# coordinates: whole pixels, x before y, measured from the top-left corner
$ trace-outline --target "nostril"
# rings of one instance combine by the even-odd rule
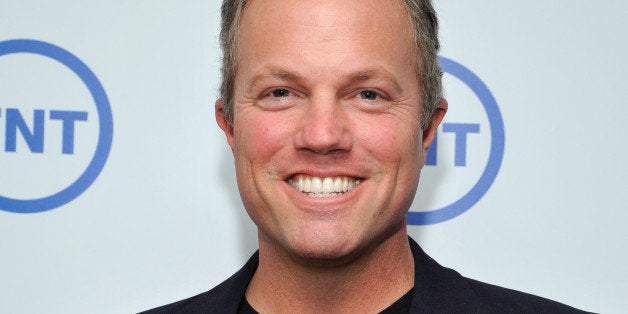
[[[350,139],[347,126],[347,118],[346,113],[335,97],[323,95],[314,95],[310,98],[310,102],[302,117],[301,121],[294,123],[300,123],[300,130],[295,139],[297,148],[305,149],[320,154],[328,154],[337,151],[345,151],[350,149]]]

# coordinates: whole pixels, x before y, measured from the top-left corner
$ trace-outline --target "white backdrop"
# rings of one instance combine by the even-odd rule
[[[6,199],[33,199],[53,194],[76,180],[92,158],[102,121],[86,87],[69,69],[43,55],[19,53],[0,54],[0,196],[5,208],[0,207],[0,313],[131,313],[187,297],[211,288],[237,270],[256,248],[256,231],[243,210],[236,190],[231,153],[213,119],[213,105],[219,82],[218,1],[88,1],[0,0],[0,40],[31,39],[57,45],[79,58],[93,71],[107,94],[113,119],[113,139],[108,159],[94,183],[67,204],[41,213],[12,213]],[[485,195],[465,212],[442,223],[409,227],[409,231],[435,259],[469,277],[548,297],[583,309],[608,313],[625,312],[628,307],[628,236],[625,204],[628,151],[625,138],[628,94],[627,23],[628,2],[622,1],[435,1],[441,22],[442,56],[464,65],[486,85],[497,102],[503,121],[505,145],[500,169]],[[451,110],[445,122],[479,124],[478,133],[467,133],[466,166],[454,166],[454,133],[439,131],[437,166],[426,166],[413,211],[431,211],[455,202],[477,181],[495,141],[482,104],[469,87],[450,73],[444,77]],[[33,152],[18,130],[15,151],[6,148],[19,115],[32,133],[37,109],[43,112],[43,152]],[[61,154],[63,122],[49,117],[54,110],[87,112],[87,120],[74,120],[74,154]]]

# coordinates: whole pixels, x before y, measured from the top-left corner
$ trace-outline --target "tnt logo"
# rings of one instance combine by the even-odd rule
[[[85,191],[95,180],[105,165],[112,144],[113,122],[108,99],[102,86],[92,71],[79,59],[69,52],[55,45],[35,40],[11,40],[0,42],[0,210],[21,213],[36,213],[56,208],[73,200]]]
[[[5,142],[5,152],[16,152],[17,140],[17,133],[21,135],[27,145],[29,150],[33,153],[44,153],[44,137],[45,110],[37,109],[33,110],[33,127],[31,131],[28,126],[21,113],[19,108],[6,108],[6,115]],[[74,143],[75,121],[87,121],[88,112],[82,111],[49,110],[49,120],[58,120],[62,122],[62,154],[74,154]],[[0,119],[2,116],[2,112],[0,107]]]
[[[450,59],[440,57],[439,61],[444,72],[443,80],[449,104],[449,110],[426,157],[426,164],[422,171],[420,187],[410,210],[407,215],[409,225],[422,225],[439,223],[453,218],[468,210],[480,200],[490,188],[500,169],[504,150],[504,129],[502,117],[497,104],[489,89],[477,76],[464,66]]]

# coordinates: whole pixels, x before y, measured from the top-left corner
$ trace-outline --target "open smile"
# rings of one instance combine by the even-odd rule
[[[300,174],[291,177],[287,180],[289,184],[296,188],[299,191],[313,197],[332,197],[341,195],[351,190],[358,185],[359,185],[362,179],[344,176],[328,177],[317,177]]]

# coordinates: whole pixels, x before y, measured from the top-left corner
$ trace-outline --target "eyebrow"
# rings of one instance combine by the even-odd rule
[[[304,78],[294,73],[284,69],[272,67],[268,69],[262,73],[255,75],[250,81],[247,87],[247,91],[254,91],[257,85],[262,81],[266,79],[272,78],[276,78],[280,79],[284,81],[300,81]]]
[[[367,81],[372,80],[380,80],[385,81],[391,83],[396,92],[400,92],[403,91],[397,80],[391,73],[384,69],[375,69],[371,70],[367,70],[361,71],[354,73],[349,76],[349,82],[354,83]]]
[[[389,82],[395,90],[397,92],[402,92],[403,90],[394,76],[388,71],[384,69],[370,69],[368,70],[359,71],[350,74],[343,81],[352,84],[373,80],[379,80]],[[255,75],[250,81],[247,87],[247,91],[253,91],[260,82],[266,79],[272,78],[276,78],[284,81],[301,82],[305,81],[304,77],[285,69],[274,67],[272,67],[267,69],[262,73]]]

